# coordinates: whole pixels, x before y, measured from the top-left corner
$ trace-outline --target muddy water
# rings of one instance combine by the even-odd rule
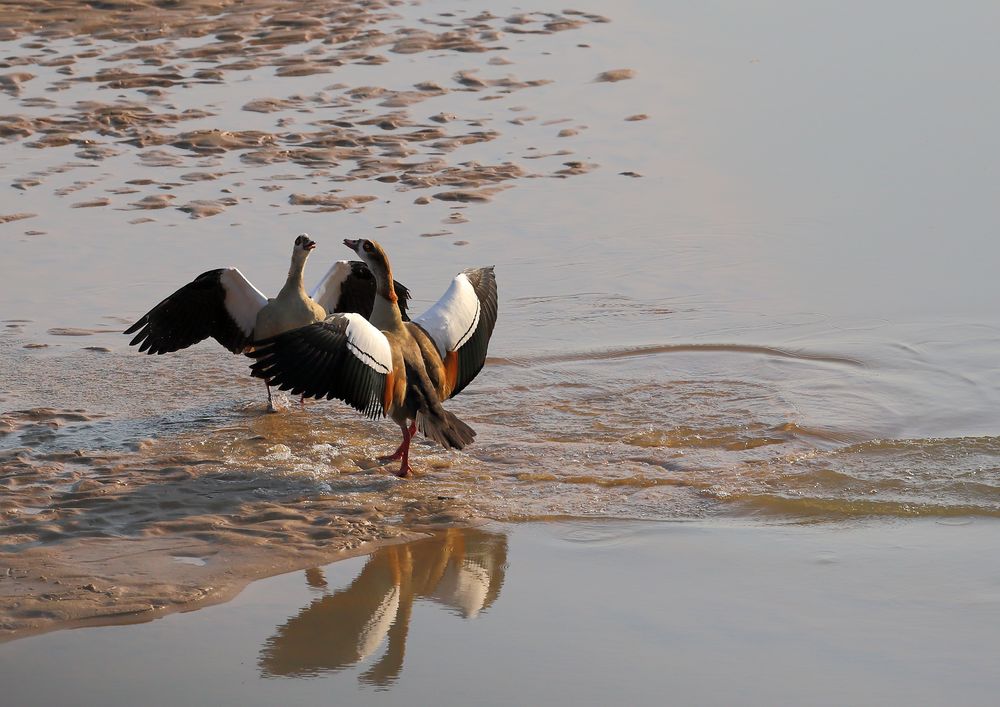
[[[1000,104],[981,89],[999,56],[989,33],[997,11],[984,3],[957,13],[900,3],[865,9],[866,25],[843,8],[729,7],[725,12],[648,2],[617,3],[582,13],[539,1],[529,14],[509,6],[307,3],[280,15],[201,8],[193,16],[157,10],[157,36],[142,34],[147,19],[77,22],[26,5],[4,31],[0,238],[3,242],[2,424],[4,544],[19,551],[81,541],[184,539],[197,544],[350,551],[426,524],[571,515],[662,519],[746,516],[823,520],[874,516],[1000,515],[1000,326],[996,200],[991,191]],[[245,376],[245,364],[211,343],[155,360],[136,354],[117,331],[202,270],[233,263],[269,295],[283,282],[291,240],[305,230],[318,241],[305,278],[319,278],[331,260],[346,257],[343,236],[373,236],[386,245],[420,312],[464,266],[497,265],[501,317],[484,372],[450,407],[478,430],[477,444],[458,454],[420,446],[415,481],[400,484],[373,461],[398,443],[391,423],[364,421],[330,402],[265,416],[262,386]],[[207,590],[194,579],[177,597]],[[121,598],[100,596],[108,612]],[[59,610],[31,608],[56,621]]]

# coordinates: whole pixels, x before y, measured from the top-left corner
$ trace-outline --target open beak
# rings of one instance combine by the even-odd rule
[[[344,239],[344,245],[356,252],[359,245],[360,240]]]

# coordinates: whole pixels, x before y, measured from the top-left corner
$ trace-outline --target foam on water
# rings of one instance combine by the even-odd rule
[[[387,516],[403,517],[433,505],[454,505],[463,514],[507,519],[575,515],[665,519],[762,513],[814,519],[878,515],[1000,515],[1000,443],[996,437],[884,437],[882,431],[907,425],[882,414],[844,424],[856,408],[842,403],[890,407],[894,386],[880,387],[880,364],[843,355],[766,346],[673,344],[494,358],[474,386],[448,406],[479,430],[478,442],[461,453],[448,453],[420,441],[415,449],[417,480],[401,483],[374,459],[396,447],[398,432],[390,422],[361,420],[337,402],[309,401],[304,410],[285,396],[281,413],[263,411],[263,391],[241,374],[242,362],[219,369],[230,358],[199,350],[157,359],[156,388],[137,398],[132,387],[152,360],[121,350],[96,363],[87,352],[63,354],[8,347],[20,376],[41,377],[43,369],[77,385],[61,394],[73,409],[27,408],[4,415],[3,450],[10,463],[32,468],[49,492],[100,476],[109,465],[128,466],[135,483],[142,483],[142,468],[167,457],[198,473],[245,480],[260,498],[278,499],[302,493],[354,496],[359,504],[377,503],[388,493]],[[819,395],[831,405],[825,419],[802,411],[802,399],[814,406]],[[79,382],[99,378],[109,359],[117,375],[92,388]]]

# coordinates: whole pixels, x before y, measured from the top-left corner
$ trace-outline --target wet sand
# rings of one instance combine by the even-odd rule
[[[152,3],[79,7],[57,0],[41,3],[15,3],[5,6],[4,39],[16,54],[4,62],[5,68],[30,67],[33,71],[0,73],[0,83],[19,112],[0,116],[0,135],[13,159],[33,166],[11,182],[14,190],[65,197],[83,191],[100,193],[71,207],[150,211],[176,209],[195,219],[214,217],[273,192],[285,192],[272,208],[306,205],[313,214],[360,208],[385,196],[344,192],[353,181],[391,183],[393,191],[431,190],[429,197],[447,202],[484,203],[517,178],[566,176],[566,171],[528,172],[510,160],[488,163],[448,159],[457,148],[493,141],[500,135],[489,117],[462,115],[451,100],[449,112],[432,113],[421,104],[457,94],[479,94],[477,102],[503,99],[516,92],[553,83],[543,78],[521,79],[508,72],[494,78],[480,73],[509,48],[510,37],[541,37],[609,21],[605,17],[575,10],[495,16],[491,13],[440,13],[433,19],[412,14],[420,9],[391,2],[253,3],[184,3],[164,8]],[[434,52],[456,52],[481,66],[460,69],[444,80],[420,80],[401,88],[342,83],[342,79],[371,73],[348,68],[380,65]],[[254,96],[241,84],[263,75],[309,91],[285,96]],[[309,186],[329,182],[319,194],[296,191],[294,182],[307,179]],[[0,224],[39,216],[38,212],[0,214]],[[123,167],[134,175],[136,166],[147,168],[141,178],[125,179],[117,171]],[[65,173],[78,177],[54,190],[50,183]],[[619,69],[600,81],[629,78]],[[248,191],[245,178],[267,183]],[[309,170],[298,175],[278,172],[298,167]],[[214,198],[197,197],[207,191],[228,195]],[[244,180],[225,179],[236,173]]]
[[[982,559],[1000,551],[996,521],[982,520],[956,524],[922,521],[825,526],[685,523],[562,522],[447,530],[413,543],[388,547],[372,555],[258,582],[227,604],[138,626],[79,629],[0,645],[0,672],[8,701],[23,706],[80,702],[105,705],[203,703],[226,705],[311,704],[663,704],[664,699],[683,704],[938,705],[990,705],[1000,684],[994,665],[996,628],[1000,625],[1000,591],[994,567]],[[119,679],[107,679],[109,664]]]
[[[85,412],[36,409],[4,415],[5,431],[23,445],[2,451],[5,520],[0,533],[0,640],[82,623],[145,621],[166,614],[228,599],[253,579],[370,551],[373,547],[410,538],[422,529],[475,521],[469,505],[396,480],[367,455],[345,444],[309,443],[298,428],[308,413],[294,412],[272,415],[253,409],[227,430],[225,442],[215,443],[198,435],[181,435],[163,443],[148,439],[134,443],[135,451],[86,453],[79,449],[56,451],[60,428],[71,423],[101,425]],[[231,433],[242,428],[237,444],[243,460],[238,471],[232,466]],[[304,444],[313,448],[313,461],[291,453],[290,447]],[[212,568],[195,572],[178,558],[196,558]],[[259,473],[250,472],[245,463],[260,464]],[[32,453],[30,444],[47,450]],[[309,462],[308,472],[295,469]]]

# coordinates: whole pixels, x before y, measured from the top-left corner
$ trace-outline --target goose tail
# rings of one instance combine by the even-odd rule
[[[473,441],[476,435],[475,431],[467,424],[452,413],[439,407],[437,411],[421,410],[417,415],[417,421],[418,429],[428,438],[436,442],[446,449],[462,449]]]

